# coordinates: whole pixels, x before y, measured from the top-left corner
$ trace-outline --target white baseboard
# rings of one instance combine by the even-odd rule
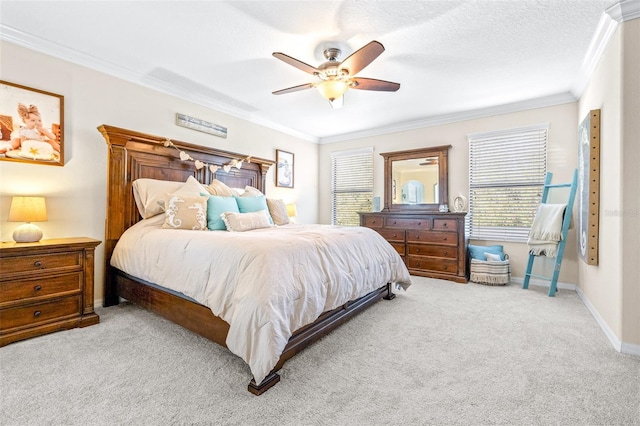
[[[577,293],[587,308],[595,319],[614,348],[618,352],[631,355],[640,356],[640,345],[628,343],[621,341],[615,334],[601,316],[595,307],[578,287],[577,289]]]
[[[640,345],[623,342],[619,339],[603,319],[597,310],[580,289],[579,287],[573,284],[557,282],[557,288],[560,289],[575,291],[583,302],[602,330],[616,351],[622,353],[631,355],[640,356]],[[550,282],[543,280],[531,278],[529,284],[539,286],[550,287]],[[522,277],[512,277],[511,282],[522,284],[525,279]]]

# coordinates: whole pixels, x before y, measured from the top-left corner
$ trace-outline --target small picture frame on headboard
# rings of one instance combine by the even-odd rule
[[[277,164],[276,173],[276,186],[280,187],[293,188],[294,186],[294,154],[289,152],[277,149],[276,152],[276,160]]]
[[[64,129],[63,125],[64,107],[64,96],[0,80],[0,160],[15,161],[60,166],[64,166]]]

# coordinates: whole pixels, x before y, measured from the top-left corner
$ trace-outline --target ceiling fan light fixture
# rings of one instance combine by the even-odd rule
[[[329,101],[333,101],[341,97],[348,90],[349,86],[348,82],[340,80],[327,80],[319,83],[315,86],[323,97]]]

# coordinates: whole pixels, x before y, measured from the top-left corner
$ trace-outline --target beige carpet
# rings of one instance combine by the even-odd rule
[[[412,287],[392,301],[381,301],[285,364],[281,382],[259,398],[245,391],[251,375],[246,364],[218,346],[144,310],[128,304],[98,310],[102,320],[100,325],[62,332],[6,346],[0,350],[0,425],[167,425],[174,424],[227,425],[420,425],[424,424],[587,425],[640,425],[640,357],[619,354],[613,349],[575,292],[560,291],[555,298],[547,297],[545,288],[522,289],[517,285],[490,287],[471,283],[467,285],[416,277]]]

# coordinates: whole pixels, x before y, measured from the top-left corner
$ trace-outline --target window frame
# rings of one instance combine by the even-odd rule
[[[547,166],[549,123],[542,123],[534,125],[486,132],[475,133],[467,135],[469,146],[469,210],[466,222],[466,231],[468,238],[476,240],[526,242],[544,188]],[[524,223],[524,226],[500,226],[500,222]],[[492,212],[495,216],[491,219],[487,219],[487,215],[481,216],[485,212]]]
[[[331,152],[331,225],[359,226],[359,216],[356,212],[371,211],[373,207],[374,175],[373,147],[365,147],[356,149]],[[363,166],[361,172],[365,171],[368,175],[362,179],[363,186],[356,185],[350,188],[336,188],[336,179],[339,172],[337,162],[341,162],[340,166],[347,169],[355,164],[359,166]],[[353,214],[350,222],[339,221],[339,195],[348,195],[351,194],[362,194],[369,195],[365,205],[361,205],[352,209],[344,209]],[[353,177],[349,178],[348,174],[340,175],[340,179],[350,179],[354,182]],[[353,170],[353,173],[358,173],[358,170]]]

